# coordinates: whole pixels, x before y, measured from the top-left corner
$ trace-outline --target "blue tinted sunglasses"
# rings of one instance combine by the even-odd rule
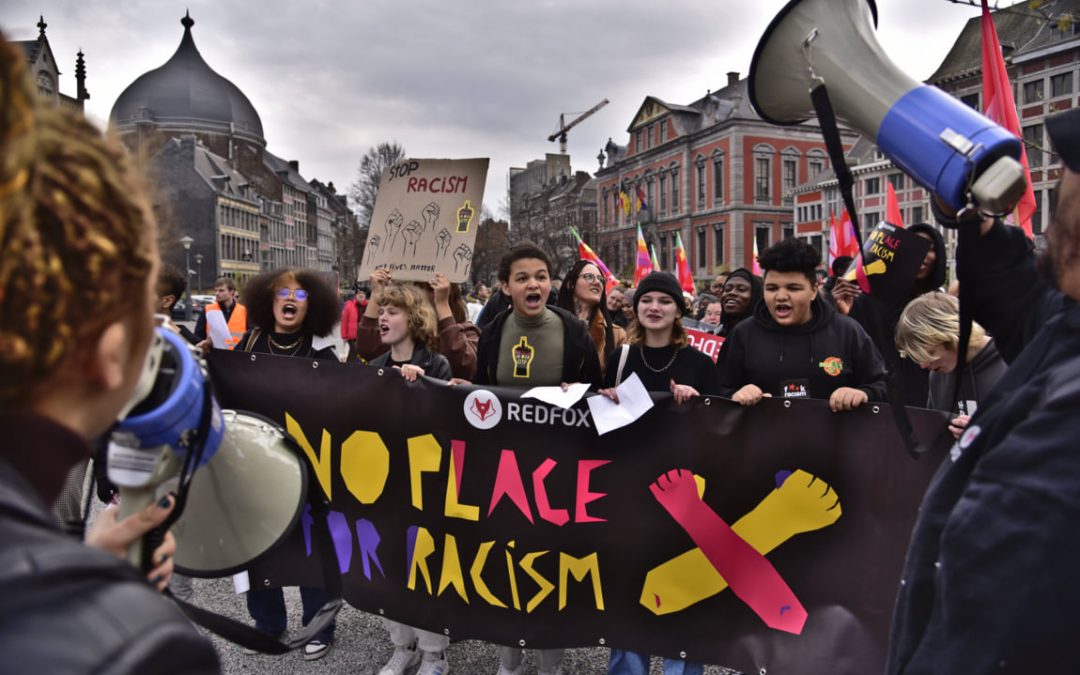
[[[302,302],[307,300],[309,295],[308,292],[302,289],[290,289],[282,287],[276,290],[276,296],[282,299],[287,299],[290,295],[294,296],[296,300]]]

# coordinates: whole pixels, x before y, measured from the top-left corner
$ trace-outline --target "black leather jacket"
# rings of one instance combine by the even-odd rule
[[[26,456],[25,449],[42,450],[42,444],[61,439],[80,442],[74,434],[38,416],[9,410],[0,412],[2,426],[11,432],[0,447],[0,673],[46,673],[55,674],[218,673],[220,669],[213,646],[198,633],[174,604],[153,590],[130,565],[109,554],[90,548],[60,532],[30,478],[19,471],[11,457]],[[42,461],[51,455],[41,451]]]

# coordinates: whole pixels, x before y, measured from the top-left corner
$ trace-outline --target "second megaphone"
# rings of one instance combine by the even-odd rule
[[[877,144],[881,151],[909,176],[957,211],[968,203],[970,195],[985,211],[1006,212],[1018,202],[1027,185],[1019,159],[1021,146],[1019,138],[937,88],[921,84],[902,72],[884,53],[874,35],[877,13],[873,0],[791,0],[772,21],[755,50],[749,77],[749,94],[753,107],[765,120],[785,126],[801,122],[815,114],[809,91],[824,82],[837,117]]]

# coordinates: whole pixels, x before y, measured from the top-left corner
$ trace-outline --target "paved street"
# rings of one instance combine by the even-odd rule
[[[374,674],[389,657],[392,651],[386,632],[377,617],[347,606],[338,617],[335,645],[329,655],[318,661],[305,663],[299,652],[282,656],[248,656],[236,645],[214,638],[225,673],[298,673],[363,675]],[[451,672],[466,675],[494,675],[498,668],[496,652],[492,645],[470,640],[451,644],[448,654]],[[249,621],[242,596],[234,594],[231,579],[200,580],[195,579],[196,603],[238,620]],[[568,650],[564,664],[564,674],[597,674],[605,672],[608,650],[601,648]],[[286,589],[286,600],[290,615],[290,633],[299,630],[300,598],[296,589]],[[523,675],[533,675],[537,670],[530,653],[526,658]],[[722,675],[733,672],[717,667],[710,667],[705,670],[708,675]],[[660,659],[654,658],[650,674],[662,675]]]

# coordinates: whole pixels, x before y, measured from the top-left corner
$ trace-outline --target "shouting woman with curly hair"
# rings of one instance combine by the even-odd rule
[[[239,350],[267,354],[331,360],[339,360],[331,347],[314,349],[313,338],[329,336],[338,318],[337,298],[334,290],[320,274],[312,270],[281,269],[257,275],[249,281],[244,292],[249,321],[254,327],[245,333],[238,346]]]
[[[332,348],[314,349],[313,338],[328,335],[336,322],[338,313],[336,293],[319,273],[309,270],[280,269],[259,275],[249,280],[244,293],[249,320],[254,326],[242,336],[236,350],[273,355],[339,361]],[[247,592],[247,608],[258,630],[275,637],[284,634],[287,626],[287,615],[282,588],[253,588]],[[326,601],[325,591],[321,588],[300,587],[303,611],[302,622],[306,627]],[[326,655],[332,643],[334,630],[333,625],[304,646],[304,660],[316,660]]]
[[[5,430],[0,446],[0,596],[0,652],[11,667],[39,672],[200,673],[219,671],[215,651],[173,604],[153,590],[168,585],[175,543],[170,533],[152,555],[150,583],[124,559],[129,545],[163,522],[174,506],[170,496],[117,523],[117,509],[105,509],[87,538],[88,547],[61,532],[49,512],[70,469],[91,456],[90,440],[105,434],[132,396],[142,372],[154,328],[153,311],[158,263],[157,227],[137,176],[120,145],[106,139],[82,116],[39,101],[23,64],[21,50],[0,39],[0,426]]]

